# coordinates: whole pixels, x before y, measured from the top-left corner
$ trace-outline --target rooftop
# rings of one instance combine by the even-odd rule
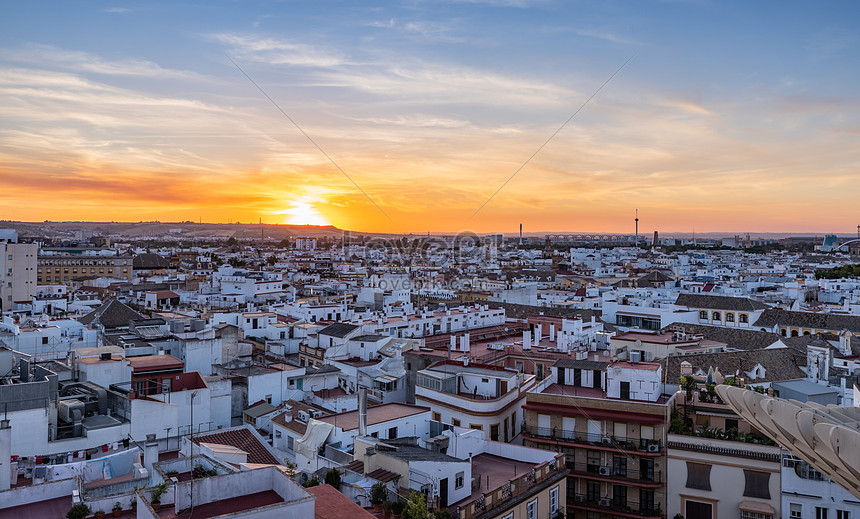
[[[332,486],[327,484],[323,484],[308,488],[307,491],[316,497],[314,508],[314,514],[316,519],[336,519],[351,518],[360,519],[365,518],[370,519],[376,517],[365,510]]]
[[[429,413],[430,409],[429,407],[400,403],[388,403],[380,405],[369,407],[367,411],[367,426],[372,425],[427,412]],[[345,431],[358,428],[359,414],[357,410],[320,417],[318,420],[328,423],[340,428]]]

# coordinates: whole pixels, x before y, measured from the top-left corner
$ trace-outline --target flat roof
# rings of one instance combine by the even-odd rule
[[[430,407],[420,406],[393,402],[367,408],[367,426],[372,425],[431,411]],[[358,428],[359,414],[357,410],[320,417],[316,419],[334,425],[345,431]]]

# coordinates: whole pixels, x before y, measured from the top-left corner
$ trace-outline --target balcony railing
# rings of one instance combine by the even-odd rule
[[[634,484],[638,483],[653,484],[659,484],[663,482],[661,471],[645,470],[638,470],[628,467],[603,466],[581,462],[575,462],[568,458],[566,462],[566,466],[573,474],[580,474],[590,477],[610,479],[614,481],[622,481]]]
[[[630,514],[648,517],[662,517],[664,513],[661,508],[660,503],[643,503],[630,499],[603,498],[582,494],[575,494],[572,500],[568,499],[567,507],[580,507],[604,510],[620,513]]]
[[[453,510],[453,519],[471,519],[484,516],[489,511],[504,505],[511,500],[529,492],[536,486],[565,472],[564,454],[559,454],[552,461],[542,463],[518,477],[509,481],[496,489],[480,495],[474,500]]]
[[[656,440],[615,436],[604,436],[596,434],[583,434],[559,428],[545,428],[528,425],[523,425],[522,431],[533,438],[581,444],[583,445],[598,446],[621,450],[651,453],[661,453],[664,449],[662,440]]]

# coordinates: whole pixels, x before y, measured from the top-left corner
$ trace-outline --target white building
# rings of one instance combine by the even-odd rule
[[[12,241],[0,241],[0,311],[8,311],[12,309],[14,301],[30,301],[36,294],[37,278],[36,274],[38,250],[38,244],[15,243]]]

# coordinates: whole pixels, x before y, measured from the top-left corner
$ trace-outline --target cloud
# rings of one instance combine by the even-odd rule
[[[599,39],[613,43],[625,44],[642,45],[639,42],[607,31],[595,29],[578,29],[573,32],[581,36]]]
[[[129,59],[122,61],[106,61],[97,56],[84,52],[60,49],[49,45],[37,44],[28,44],[15,49],[6,49],[5,53],[8,59],[15,62],[28,64],[42,68],[54,68],[73,71],[77,73],[88,72],[101,75],[142,77],[158,79],[162,78],[185,79],[203,79],[200,75],[193,72],[164,68],[150,61],[135,59]]]
[[[321,49],[311,45],[300,43],[295,43],[284,39],[260,37],[252,35],[244,35],[229,33],[210,34],[209,38],[231,48],[240,58],[276,65],[285,65],[318,67],[327,68],[345,64],[347,61],[337,53]]]
[[[370,22],[368,25],[372,27],[381,28],[393,28],[397,23],[395,18],[391,18],[386,21],[378,21],[380,20]]]
[[[132,11],[132,10],[128,8],[115,7],[112,7],[104,9],[104,12],[109,13],[127,13]]]

